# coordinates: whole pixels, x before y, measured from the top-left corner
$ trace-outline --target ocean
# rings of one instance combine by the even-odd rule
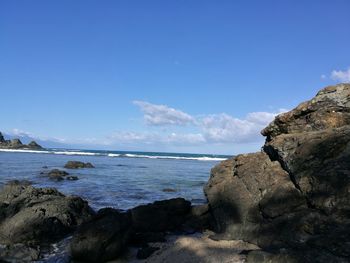
[[[169,198],[182,197],[190,201],[194,204],[201,204],[205,202],[203,187],[208,180],[211,168],[221,161],[231,157],[220,155],[147,152],[133,152],[111,151],[55,149],[47,149],[42,151],[24,150],[8,150],[0,149],[0,187],[10,180],[30,180],[35,187],[54,187],[66,195],[77,195],[88,201],[91,207],[97,210],[104,207],[111,207],[124,210],[143,204]],[[48,171],[55,168],[65,170],[80,179],[73,181],[65,180],[56,182],[49,179],[47,175]],[[96,168],[71,170],[62,168],[66,162],[71,160],[89,162],[93,164]]]

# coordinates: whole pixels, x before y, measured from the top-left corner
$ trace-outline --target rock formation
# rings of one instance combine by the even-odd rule
[[[86,163],[78,161],[69,161],[65,164],[64,168],[68,169],[72,169],[87,168],[94,168],[94,166],[90,163],[88,162]]]
[[[8,246],[6,254],[12,256],[12,260],[17,257],[13,252],[17,250],[18,246],[23,247],[27,247],[29,251],[34,247],[47,244],[59,240],[72,231],[79,225],[89,220],[94,213],[87,203],[79,197],[69,196],[65,196],[53,188],[33,188],[30,184],[25,182],[14,181],[4,186],[0,194],[0,244]],[[30,255],[34,254],[31,251]]]
[[[216,238],[245,240],[256,244],[269,252],[255,252],[248,256],[249,262],[280,262],[279,260],[294,262],[348,262],[350,255],[350,177],[350,84],[341,84],[323,89],[311,100],[303,103],[291,111],[280,115],[261,132],[267,138],[262,152],[237,156],[221,163],[212,170],[210,179],[204,190],[216,222],[216,230],[220,233]]]
[[[121,212],[110,208],[101,209],[90,222],[84,224],[78,229],[74,235],[70,245],[73,259],[85,262],[102,262],[114,259],[124,253],[128,245],[133,244],[139,246],[147,247],[147,243],[152,242],[164,242],[165,233],[169,231],[182,231],[184,227],[188,225],[194,227],[199,226],[199,222],[206,222],[205,218],[207,210],[205,206],[191,207],[190,202],[182,198],[176,198],[167,200],[157,201],[151,204],[143,205],[134,208],[125,212]],[[152,254],[157,249],[147,249],[139,253],[143,256]]]
[[[0,131],[0,149],[26,149],[39,150],[43,149],[41,146],[34,141],[31,142],[27,145],[23,144],[19,139],[5,140],[4,137]]]

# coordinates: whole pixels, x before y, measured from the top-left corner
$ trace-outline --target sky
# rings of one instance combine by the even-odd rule
[[[233,154],[258,151],[265,140],[259,133],[277,114],[292,109],[300,103],[311,98],[323,87],[341,82],[350,82],[350,1],[344,0],[315,1],[287,0],[283,1],[173,0],[92,1],[88,0],[31,1],[3,0],[0,4],[0,131],[14,136],[30,136],[38,139],[91,149]]]

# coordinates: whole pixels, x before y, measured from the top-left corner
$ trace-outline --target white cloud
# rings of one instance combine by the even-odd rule
[[[183,143],[190,144],[197,144],[204,143],[207,141],[201,133],[186,133],[184,134],[172,133],[168,135],[165,142],[172,143],[176,143],[185,144]]]
[[[133,101],[133,103],[139,107],[144,114],[144,119],[148,125],[160,126],[165,125],[185,125],[193,122],[194,120],[192,116],[186,113],[164,105],[160,105],[154,104],[144,101]]]
[[[347,70],[343,71],[339,70],[339,71],[335,70],[334,69],[331,73],[331,78],[334,80],[344,82],[350,82],[350,66]]]
[[[19,137],[25,136],[30,137],[34,137],[34,135],[32,133],[28,132],[15,128],[13,129],[8,133],[15,136],[21,136]]]
[[[176,145],[189,144],[193,145],[205,142],[204,137],[199,133],[177,133],[173,132],[168,134],[166,133],[159,133],[137,132],[129,132],[119,131],[121,132],[116,132],[111,135],[107,137],[108,144],[132,144],[136,143],[149,144],[167,144]]]
[[[201,119],[200,123],[200,127],[207,141],[207,142],[224,143],[236,143],[255,142],[261,138],[260,132],[267,124],[273,120],[277,113],[261,112],[254,112],[249,114],[243,119],[235,118],[225,113],[212,115],[207,116]]]
[[[287,110],[281,109],[277,112],[254,112],[250,113],[243,119],[233,117],[225,113],[219,114],[214,114],[197,117],[172,108],[165,105],[156,105],[148,102],[140,101],[134,101],[133,103],[141,108],[144,114],[144,118],[149,125],[174,125],[182,126],[186,124],[191,124],[191,129],[200,131],[197,133],[181,134],[173,133],[167,136],[167,141],[163,136],[162,138],[158,137],[151,139],[157,139],[163,143],[177,143],[175,142],[202,143],[255,142],[261,138],[260,131],[273,120],[276,115]],[[150,139],[138,135],[133,140],[143,140]],[[130,134],[126,137],[130,138]]]

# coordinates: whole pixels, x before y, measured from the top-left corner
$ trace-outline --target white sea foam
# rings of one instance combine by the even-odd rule
[[[79,151],[71,151],[62,149],[62,150],[55,149],[49,150],[40,150],[20,149],[0,149],[0,152],[12,152],[27,153],[50,154],[62,155],[83,156],[98,156],[119,157],[136,158],[159,159],[166,159],[183,160],[187,160],[210,161],[222,161],[228,158],[217,157],[203,156],[179,156],[157,155],[134,154],[129,153],[125,154],[109,153],[98,153]]]
[[[65,151],[53,151],[52,153],[60,155],[74,155],[91,156],[98,156],[102,154],[98,153],[84,152]]]
[[[208,161],[222,161],[227,159],[228,158],[210,157],[205,156],[201,157],[194,157],[176,156],[167,156],[151,155],[133,154],[126,154],[122,156],[133,158],[139,158],[158,159],[168,159],[185,160],[189,160]]]
[[[122,155],[120,154],[113,154],[111,153],[106,156],[113,157],[119,157]]]
[[[22,149],[0,149],[0,152],[12,152],[29,153],[37,153],[48,154],[53,152],[42,150],[38,150]]]

